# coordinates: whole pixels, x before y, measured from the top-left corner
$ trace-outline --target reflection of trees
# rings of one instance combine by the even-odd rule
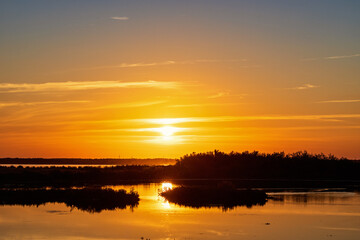
[[[124,190],[115,191],[111,189],[91,188],[84,188],[82,189],[52,189],[48,190],[44,189],[26,189],[14,190],[10,189],[0,190],[0,205],[12,205],[33,206],[37,206],[48,203],[64,203],[69,207],[92,213],[99,212],[106,210],[125,209],[128,207],[133,208],[137,206],[139,201],[139,197],[138,193],[132,191],[128,193]]]
[[[267,196],[264,191],[254,190],[238,190],[234,188],[227,186],[220,186],[216,187],[179,187],[162,193],[160,194],[170,202],[177,204],[181,206],[185,206],[195,208],[210,208],[214,207],[221,208],[225,211],[230,210],[238,206],[245,206],[249,208],[256,205],[260,205],[261,206],[265,204],[267,200]]]
[[[314,192],[311,192],[307,193],[302,193],[284,194],[280,194],[270,195],[272,196],[271,200],[278,202],[292,202],[300,204],[336,204],[337,201],[343,201],[350,200],[354,197],[353,193],[330,193],[322,192],[318,193]]]

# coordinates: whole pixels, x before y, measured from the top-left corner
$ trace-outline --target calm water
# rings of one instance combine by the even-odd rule
[[[287,240],[292,239],[353,239],[360,240],[360,194],[348,192],[270,193],[278,200],[269,200],[264,206],[240,207],[225,212],[220,208],[207,208],[195,209],[177,206],[167,202],[158,195],[158,190],[162,188],[162,184],[149,184],[151,185],[113,186],[117,189],[128,189],[133,188],[139,192],[141,200],[139,206],[133,209],[110,211],[103,211],[99,213],[90,213],[68,208],[63,204],[47,204],[36,207],[8,206],[0,206],[0,239],[139,239],[143,238],[158,239],[247,239]]]

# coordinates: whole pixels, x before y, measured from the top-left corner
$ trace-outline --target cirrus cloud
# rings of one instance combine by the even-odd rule
[[[31,92],[62,91],[87,90],[97,89],[120,88],[158,88],[165,89],[178,88],[181,84],[177,82],[164,82],[156,81],[148,80],[150,81],[131,82],[109,81],[78,81],[56,82],[34,83],[0,83],[0,92],[7,93]]]
[[[114,16],[109,18],[115,20],[125,21],[129,20],[129,17],[123,16],[118,17],[120,16]]]
[[[309,89],[318,88],[319,86],[307,83],[305,84],[303,84],[303,85],[291,88],[289,88],[287,89],[294,90],[305,90]]]
[[[317,103],[355,103],[360,102],[360,99],[349,99],[345,100],[331,100],[321,101]]]

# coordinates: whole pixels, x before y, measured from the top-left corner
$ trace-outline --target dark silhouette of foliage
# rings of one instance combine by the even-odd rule
[[[23,187],[35,187],[48,186],[61,187],[95,185],[127,184],[140,183],[145,183],[168,178],[176,172],[173,166],[135,166],[102,167],[20,167],[0,167],[0,186],[7,186],[11,185]]]
[[[359,180],[360,161],[350,160],[343,158],[339,159],[332,155],[316,154],[310,154],[306,151],[289,154],[282,152],[277,152],[270,154],[260,153],[256,151],[252,152],[241,152],[243,153],[232,152],[228,154],[216,150],[212,152],[202,153],[193,153],[182,157],[175,165],[182,174],[183,177],[214,178],[241,178],[292,179],[355,179]]]
[[[359,185],[360,177],[360,160],[339,159],[331,155],[327,156],[323,154],[310,154],[305,151],[288,154],[283,152],[268,154],[256,152],[238,152],[225,153],[217,151],[186,155],[179,159],[175,165],[163,166],[142,166],[138,165],[107,167],[10,167],[0,167],[0,186],[30,187],[49,186],[59,187],[93,185],[130,184],[154,182],[160,182],[164,180],[181,181],[185,179],[204,179],[211,180],[228,179],[242,181],[242,187],[339,187]]]
[[[238,206],[246,206],[249,208],[255,205],[264,205],[267,200],[267,194],[263,191],[246,189],[248,190],[239,190],[234,187],[230,185],[224,186],[225,185],[213,187],[209,186],[201,187],[188,187],[182,186],[159,194],[168,200],[168,201],[179,205],[197,208],[204,207],[220,207],[224,210],[232,209]]]
[[[51,190],[43,189],[4,189],[0,190],[0,205],[8,205],[37,206],[49,203],[64,203],[69,207],[92,213],[100,212],[103,210],[107,210],[124,209],[128,207],[133,208],[137,206],[139,202],[139,197],[138,193],[132,191],[128,193],[124,190],[115,191],[111,189],[91,188],[84,188],[82,189],[49,189]]]
[[[38,164],[45,165],[80,165],[78,166],[85,165],[104,165],[113,166],[120,165],[118,166],[127,165],[171,165],[175,164],[175,159],[160,158],[146,159],[140,159],[132,158],[128,159],[112,158],[94,159],[76,158],[0,158],[0,164],[11,164],[16,165],[20,164],[25,165],[34,165]]]

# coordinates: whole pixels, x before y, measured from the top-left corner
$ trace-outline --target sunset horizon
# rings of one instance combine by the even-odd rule
[[[304,1],[293,2],[275,1],[271,3],[264,1],[196,1],[155,1],[127,2],[119,1],[60,2],[50,1],[2,1],[1,6],[1,30],[0,115],[0,157],[55,157],[109,158],[123,157],[148,158],[163,157],[174,158],[193,152],[204,152],[216,149],[226,152],[235,151],[286,152],[307,151],[314,154],[323,153],[360,160],[360,56],[359,5],[357,1],[323,3]]]
[[[360,240],[360,0],[60,0],[0,0],[0,240],[46,239],[63,240],[257,240],[261,239],[292,240]]]

